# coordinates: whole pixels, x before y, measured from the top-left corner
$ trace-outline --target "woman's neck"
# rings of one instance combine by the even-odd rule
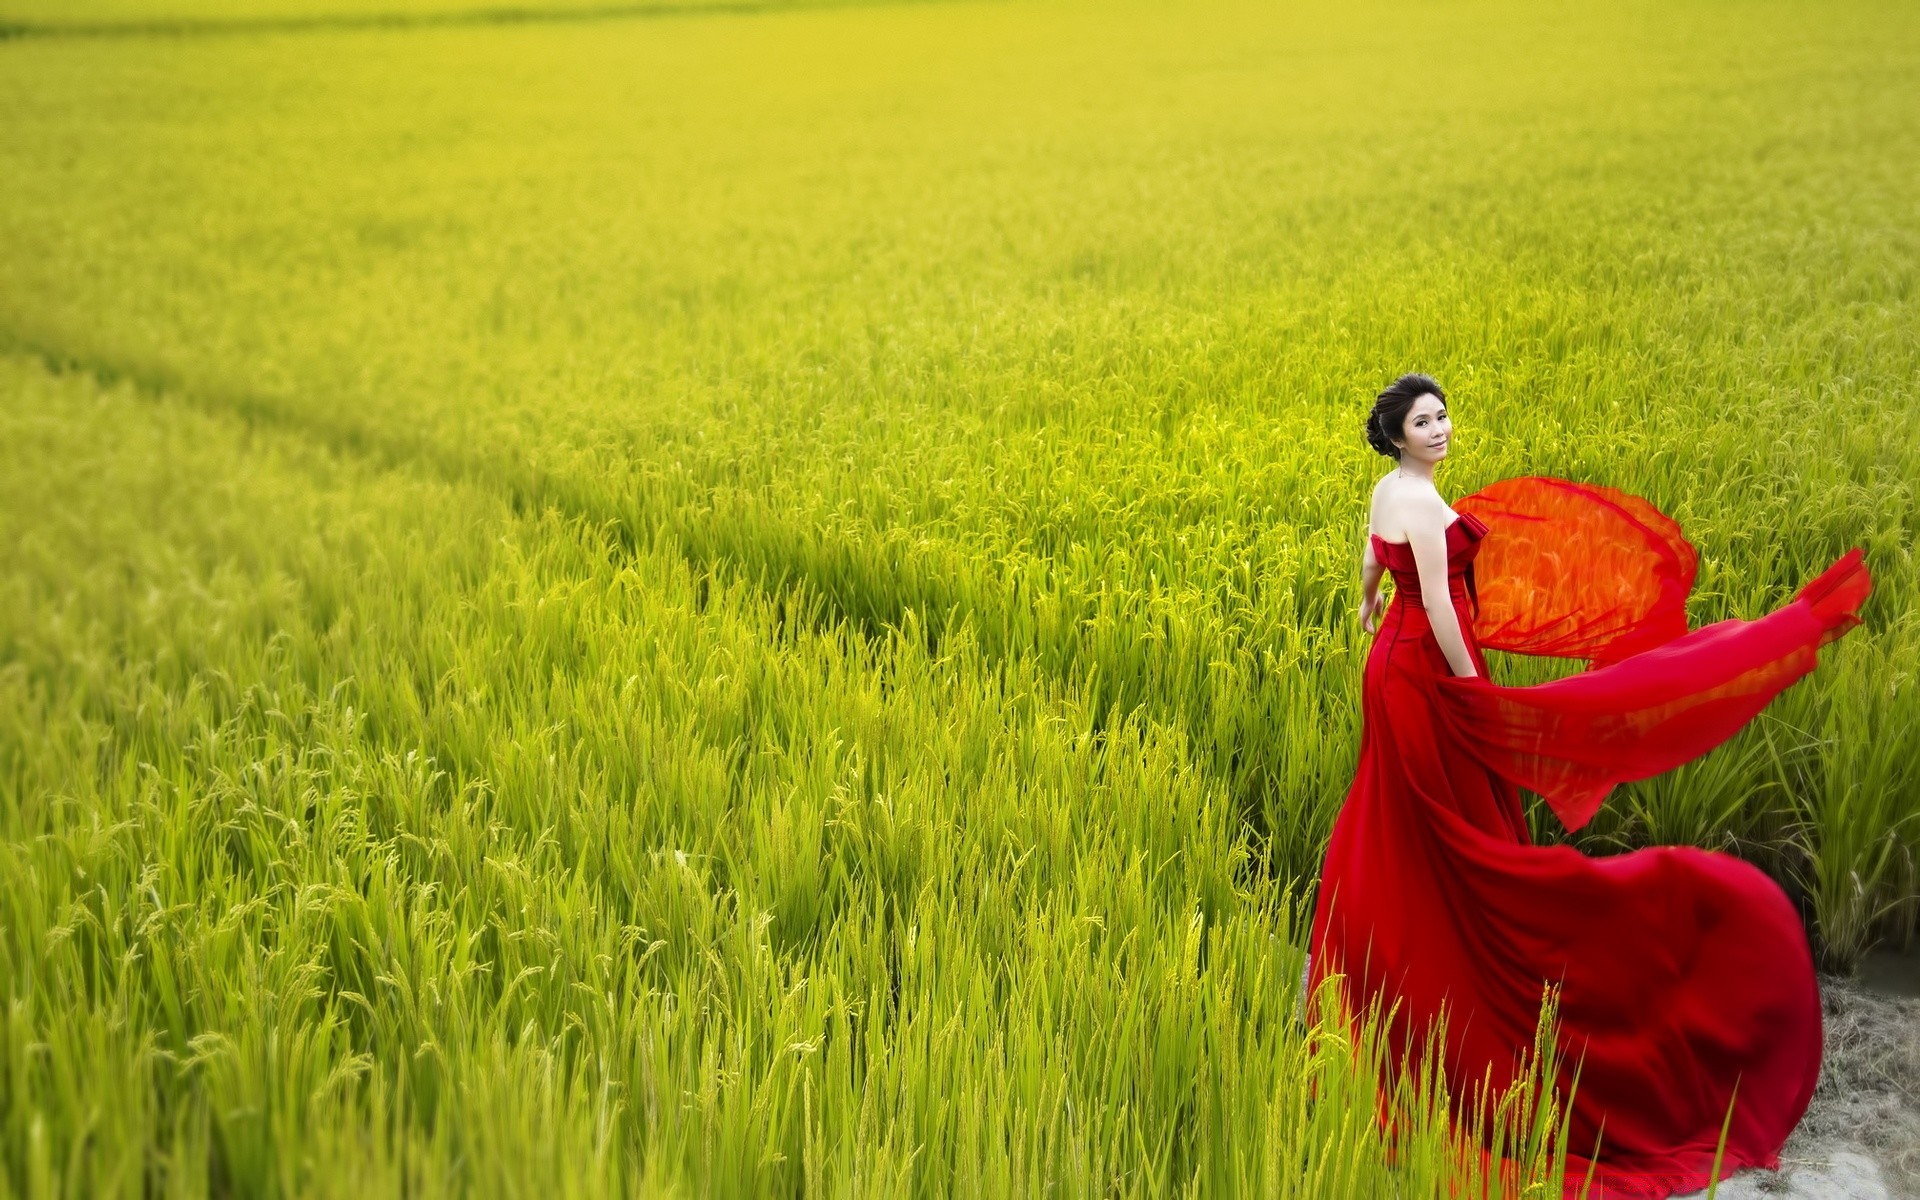
[[[1426,462],[1401,460],[1398,471],[1402,477],[1426,482],[1430,486],[1434,484],[1434,464]]]

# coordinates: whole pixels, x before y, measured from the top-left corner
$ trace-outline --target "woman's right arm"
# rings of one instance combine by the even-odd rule
[[[1360,575],[1360,622],[1364,631],[1371,635],[1377,630],[1379,614],[1384,605],[1380,593],[1380,586],[1385,569],[1374,553],[1372,534],[1369,530],[1364,543]]]
[[[1407,527],[1420,583],[1423,603],[1435,638],[1455,676],[1474,677],[1478,673],[1468,650],[1449,589],[1446,529],[1450,514],[1437,500],[1431,505],[1423,505],[1407,515]]]

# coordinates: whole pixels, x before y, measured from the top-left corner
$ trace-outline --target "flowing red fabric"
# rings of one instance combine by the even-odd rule
[[[1456,510],[1475,517],[1491,532],[1475,558],[1477,573],[1488,582],[1478,590],[1474,632],[1482,649],[1613,662],[1687,633],[1685,605],[1697,571],[1697,555],[1677,524],[1644,499],[1613,489],[1549,478],[1529,477],[1500,482],[1459,501]]]
[[[1312,981],[1335,979],[1355,1013],[1380,1003],[1402,1061],[1437,1051],[1458,1099],[1511,1084],[1532,1041],[1544,987],[1559,988],[1558,1039],[1570,1103],[1568,1195],[1593,1172],[1593,1197],[1657,1198],[1706,1187],[1724,1122],[1729,1120],[1722,1172],[1776,1164],[1779,1149],[1804,1112],[1819,1073],[1821,1012],[1805,930],[1785,893],[1755,867],[1723,854],[1665,846],[1602,859],[1530,842],[1519,789],[1538,791],[1571,828],[1586,822],[1614,784],[1667,770],[1717,746],[1814,665],[1818,647],[1852,626],[1871,585],[1858,550],[1850,553],[1773,614],[1686,631],[1684,605],[1696,557],[1672,522],[1636,496],[1554,480],[1521,478],[1464,499],[1447,534],[1450,597],[1482,679],[1455,679],[1431,632],[1410,548],[1373,539],[1396,588],[1365,666],[1360,761],[1326,856],[1312,935]],[[1504,688],[1485,681],[1484,646],[1585,658],[1606,664],[1543,686]],[[1428,1047],[1428,1028],[1445,1011],[1445,1044]]]

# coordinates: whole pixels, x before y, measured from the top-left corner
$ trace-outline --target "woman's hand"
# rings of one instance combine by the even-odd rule
[[[1364,632],[1370,635],[1377,631],[1379,616],[1386,604],[1378,591],[1373,591],[1362,597],[1359,613],[1360,624]]]

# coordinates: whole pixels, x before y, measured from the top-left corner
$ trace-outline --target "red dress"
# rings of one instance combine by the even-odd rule
[[[1686,631],[1684,605],[1696,559],[1676,526],[1644,501],[1615,491],[1543,479],[1515,479],[1463,500],[1446,535],[1451,598],[1481,679],[1455,679],[1431,631],[1410,547],[1375,539],[1372,547],[1396,586],[1365,667],[1360,761],[1326,857],[1312,935],[1312,981],[1337,975],[1353,1012],[1382,1001],[1398,1059],[1423,1052],[1428,1024],[1445,1008],[1444,1064],[1456,1098],[1510,1081],[1533,1036],[1545,984],[1558,984],[1562,1091],[1578,1066],[1569,1131],[1569,1195],[1594,1168],[1594,1197],[1657,1197],[1704,1188],[1737,1083],[1722,1172],[1772,1165],[1812,1095],[1821,1056],[1821,1012],[1805,930],[1784,892],[1757,868],[1724,854],[1667,846],[1602,859],[1531,843],[1518,789],[1538,791],[1571,829],[1582,826],[1614,784],[1667,770],[1717,746],[1814,665],[1816,649],[1854,624],[1870,583],[1856,549],[1769,616]],[[1482,647],[1590,659],[1595,668],[1546,685],[1507,689],[1487,682]]]

